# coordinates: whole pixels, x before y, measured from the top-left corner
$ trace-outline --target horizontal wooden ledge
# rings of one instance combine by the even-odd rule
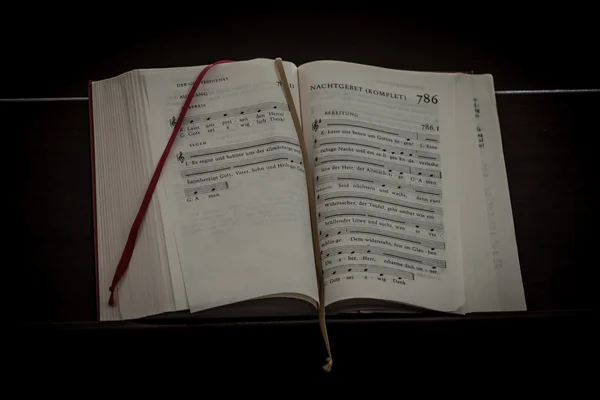
[[[600,89],[541,89],[539,90],[501,90],[495,91],[496,95],[515,95],[558,94],[587,93],[600,93]],[[51,102],[88,101],[88,97],[42,97],[38,98],[0,98],[0,102]]]

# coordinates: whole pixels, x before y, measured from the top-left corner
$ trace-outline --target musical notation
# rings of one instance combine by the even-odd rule
[[[438,151],[439,134],[431,132],[427,133],[412,131],[410,125],[393,127],[361,121],[338,119],[316,119],[312,125],[316,135],[313,141],[319,229],[319,236],[327,278],[341,274],[360,272],[382,276],[387,275],[414,280],[414,274],[405,270],[411,269],[431,274],[439,274],[435,268],[446,269],[443,223],[441,157]],[[364,265],[353,264],[361,261]]]
[[[393,177],[379,176],[375,179],[364,179],[365,176],[357,173],[338,173],[334,174],[324,174],[316,176],[316,185],[319,185],[334,182],[345,182],[350,181],[386,185],[389,187],[401,189],[405,191],[411,191],[417,193],[422,193],[428,195],[441,196],[441,189],[431,188],[413,184],[414,183],[401,182]],[[402,177],[401,174],[398,178]]]
[[[263,103],[216,112],[212,112],[210,113],[186,116],[183,120],[183,125],[187,125],[231,118],[236,117],[242,117],[250,114],[254,114],[271,111],[289,111],[289,107],[286,103],[274,102],[267,102]]]
[[[323,221],[328,218],[346,216],[352,216],[373,217],[394,222],[401,223],[414,227],[427,229],[442,230],[444,226],[440,223],[434,223],[391,214],[383,212],[373,211],[357,207],[353,208],[335,209],[327,211],[321,211],[317,214],[319,221]]]
[[[449,277],[445,258],[453,253],[446,252],[444,206],[450,199],[443,198],[443,180],[446,170],[441,166],[445,158],[441,151],[445,120],[436,108],[422,105],[402,104],[382,98],[372,100],[355,90],[349,89],[339,93],[333,91],[311,92],[310,105],[307,109],[311,147],[319,241],[326,283],[351,292],[361,282],[361,292],[376,297],[383,293],[391,298],[401,298],[401,285],[419,292],[422,287],[432,286]],[[386,82],[376,80],[381,89]],[[330,288],[336,297],[338,288]],[[380,284],[391,285],[383,289]]]
[[[334,191],[336,192],[321,194],[317,196],[317,203],[321,203],[328,200],[346,198],[353,198],[371,200],[375,200],[379,202],[400,206],[421,211],[442,213],[442,207],[438,207],[404,200],[389,196],[376,194],[366,193],[365,194],[355,191]]]
[[[185,182],[184,194],[188,203],[219,197],[219,192],[236,187],[233,183],[232,178],[237,177],[246,177],[268,171],[283,168],[304,171],[302,155],[297,136],[284,136],[280,130],[277,135],[252,135],[242,132],[231,130],[226,137],[220,137],[212,142],[218,145],[207,148],[198,148],[189,150],[187,146],[175,153],[179,175]],[[258,111],[267,103],[242,109],[236,109],[233,115],[241,115],[243,110]],[[198,131],[198,126],[188,128],[189,133]],[[209,195],[191,199],[190,196],[196,196],[208,194]],[[274,109],[277,103],[268,103]],[[206,141],[202,141],[202,145],[206,145]]]
[[[319,124],[321,123],[321,119],[315,119],[315,120],[312,125],[312,129],[315,133],[319,128]]]
[[[357,208],[367,212],[382,210],[387,215],[410,219],[414,221],[423,221],[441,225],[442,221],[442,214],[420,208],[403,205],[399,205],[384,201],[365,198],[368,201],[362,201],[359,196],[346,197],[326,200],[321,204],[320,210],[320,215],[325,215],[328,211],[333,209],[338,210],[353,210]]]
[[[320,235],[321,239],[332,237],[333,239],[336,235],[357,234],[375,235],[417,244],[428,248],[445,249],[445,244],[443,241],[426,239],[412,235],[405,234],[397,232],[391,232],[388,230],[377,228],[372,228],[361,226],[353,226],[349,227],[337,227],[321,230]]]
[[[405,279],[414,280],[414,274],[412,273],[389,267],[381,267],[362,265],[356,265],[351,267],[343,266],[335,267],[324,270],[324,278],[327,279],[335,276],[336,274],[339,275],[350,273],[365,273],[374,274],[382,277],[386,275],[395,277],[401,279]]]
[[[397,200],[415,204],[416,205],[422,204],[434,207],[437,207],[431,211],[441,211],[441,198],[437,195],[424,194],[416,191],[408,185],[404,184],[399,181],[392,184],[388,184],[381,182],[363,180],[347,179],[340,179],[336,180],[320,180],[317,186],[317,200],[326,199],[322,196],[330,195],[334,192],[339,192],[339,195],[351,196],[355,193],[362,194],[366,194],[385,201],[392,201]]]
[[[397,219],[414,222],[423,226],[430,225],[431,227],[438,226],[442,226],[442,215],[440,214],[412,209],[408,207],[399,205],[387,206],[384,202],[373,200],[365,201],[361,201],[354,198],[346,198],[342,200],[337,199],[325,201],[317,216],[321,217],[328,216],[330,211],[341,211],[354,212],[358,210],[368,214],[380,217],[384,216],[389,220],[393,220]]]
[[[427,241],[444,243],[444,231],[440,229],[430,228],[426,228],[418,224],[411,224],[410,221],[397,222],[375,217],[366,217],[354,214],[346,216],[330,217],[323,220],[323,226],[319,232],[326,237],[330,236],[336,233],[344,232],[342,228],[351,228],[361,230],[365,230],[364,228],[377,230],[379,232],[384,232],[402,235],[409,237],[416,241],[425,240],[423,243],[429,243]]]
[[[364,273],[375,274],[381,276],[387,275],[402,279],[414,280],[414,274],[410,272],[405,271],[392,267],[376,266],[365,264],[350,264],[352,265],[338,266],[324,269],[323,274],[324,278],[327,279],[336,275],[351,273]]]
[[[242,150],[246,151],[263,146],[270,145],[287,144],[295,148],[300,149],[297,139],[284,136],[271,136],[268,137],[250,141],[205,149],[190,151],[183,153],[179,153],[184,157],[190,159],[207,156],[211,156],[224,153],[238,151]]]
[[[323,128],[357,128],[364,129],[383,134],[386,134],[403,138],[406,140],[419,140],[439,143],[440,138],[438,134],[427,133],[410,131],[403,129],[394,128],[389,126],[361,121],[346,119],[323,119],[318,122],[323,124]],[[409,123],[416,124],[414,121],[408,121]]]
[[[228,181],[223,182],[215,183],[213,184],[194,187],[189,187],[184,189],[185,196],[189,196],[200,195],[214,192],[229,189]]]
[[[446,261],[441,259],[434,259],[429,257],[412,254],[407,253],[392,249],[386,249],[375,246],[365,245],[347,245],[343,246],[332,246],[323,251],[323,260],[333,256],[348,254],[364,253],[395,258],[432,267],[446,268]]]
[[[222,171],[236,168],[240,168],[272,162],[285,160],[302,166],[302,157],[300,156],[289,155],[284,157],[279,154],[273,154],[271,155],[263,156],[242,160],[222,163],[212,166],[208,166],[183,170],[180,173],[182,178],[184,178]]]
[[[371,140],[349,137],[340,138],[335,136],[333,137],[323,137],[314,140],[313,145],[315,149],[328,145],[355,146],[359,146],[366,149],[378,150],[384,152],[388,155],[405,156],[438,161],[440,160],[440,155],[431,151],[419,150],[416,148],[412,148],[387,144],[384,146],[373,145],[378,143]],[[431,148],[429,144],[426,148],[437,150],[437,146]]]
[[[430,170],[422,168],[402,165],[391,162],[384,162],[371,157],[350,155],[323,155],[315,158],[315,165],[320,165],[337,162],[354,163],[376,167],[384,169],[390,172],[399,172],[411,174],[418,176],[441,179],[441,171]]]

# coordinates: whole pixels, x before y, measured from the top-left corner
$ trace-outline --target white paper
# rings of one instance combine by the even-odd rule
[[[526,310],[526,304],[520,268],[514,225],[504,158],[500,128],[496,106],[493,78],[489,75],[472,76],[474,86],[474,106],[476,115],[478,144],[481,152],[482,171],[486,200],[490,236],[498,302],[498,311],[515,311]]]
[[[162,176],[165,215],[169,215],[173,222],[164,232],[173,239],[169,247],[171,261],[179,259],[189,306],[192,312],[259,297],[277,295],[318,299],[304,169],[298,140],[272,59],[218,65],[207,74],[189,111]],[[173,70],[170,74],[163,72],[146,75],[148,95],[153,110],[165,110],[154,114],[153,140],[160,143],[167,136],[199,68]],[[286,71],[293,86],[292,91],[297,101],[296,67],[286,62]]]
[[[393,301],[443,311],[455,311],[464,305],[462,258],[458,212],[460,179],[456,168],[457,140],[455,113],[455,76],[396,71],[332,61],[306,64],[299,68],[304,129],[314,168],[321,247],[325,282],[326,304],[354,298],[366,298]]]

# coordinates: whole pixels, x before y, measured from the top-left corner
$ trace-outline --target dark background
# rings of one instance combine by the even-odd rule
[[[201,5],[206,8],[168,4],[131,11],[106,6],[65,10],[56,5],[5,14],[2,30],[2,81],[0,98],[87,96],[87,82],[113,76],[137,68],[201,65],[220,59],[242,59],[279,56],[298,64],[319,59],[336,59],[399,69],[434,71],[470,71],[493,74],[497,90],[542,89],[600,89],[597,23],[589,10],[578,8],[526,12],[520,7],[455,4],[450,11],[432,15],[433,5],[426,12],[410,13],[405,7],[363,9],[348,3],[339,6],[295,7],[280,13],[270,2],[235,7],[231,4]],[[598,177],[593,146],[598,129],[596,119],[600,93],[580,94],[497,95],[498,107],[524,287],[529,311],[458,317],[433,314],[407,317],[331,318],[330,331],[337,375],[379,371],[393,372],[397,383],[404,379],[437,378],[462,371],[458,366],[463,360],[470,374],[498,376],[530,374],[585,373],[584,364],[598,356],[597,226],[593,218],[597,212],[596,188]],[[7,210],[10,232],[4,259],[9,300],[5,308],[6,320],[15,321],[20,367],[45,371],[58,359],[64,359],[70,373],[93,370],[103,358],[115,368],[168,368],[183,359],[194,360],[194,368],[230,373],[317,372],[325,354],[315,319],[268,321],[231,320],[226,323],[187,321],[166,324],[95,323],[95,295],[89,142],[87,101],[61,102],[0,102],[0,115],[11,167],[4,191],[17,205]],[[15,15],[27,15],[27,23],[21,24]]]
[[[132,69],[206,64],[219,59],[238,60],[261,57],[281,57],[297,64],[320,59],[336,59],[392,68],[431,71],[470,71],[493,74],[498,89],[598,88],[597,19],[592,11],[579,7],[538,8],[511,5],[454,3],[450,5],[427,6],[428,10],[413,10],[408,5],[386,6],[380,3],[355,5],[321,2],[316,6],[307,3],[282,12],[279,7],[267,2],[254,5],[188,4],[180,10],[170,5],[127,10],[125,6],[113,11],[109,6],[97,9],[59,9],[57,5],[40,5],[26,12],[27,25],[10,24],[12,13],[7,13],[2,27],[5,62],[3,66],[10,75],[1,87],[1,97],[86,96],[86,81],[108,78]]]

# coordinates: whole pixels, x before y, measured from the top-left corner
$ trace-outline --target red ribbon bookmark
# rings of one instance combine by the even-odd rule
[[[115,272],[110,288],[109,306],[114,306],[115,302],[114,293],[117,285],[125,273],[129,265],[134,249],[139,231],[162,171],[167,158],[170,153],[175,140],[183,122],[185,116],[196,91],[207,72],[216,65],[224,63],[233,62],[230,60],[221,60],[207,66],[202,70],[194,82],[182,107],[177,121],[167,144],[159,161],[146,191],[142,202],[135,219],[131,227],[128,238]]]

